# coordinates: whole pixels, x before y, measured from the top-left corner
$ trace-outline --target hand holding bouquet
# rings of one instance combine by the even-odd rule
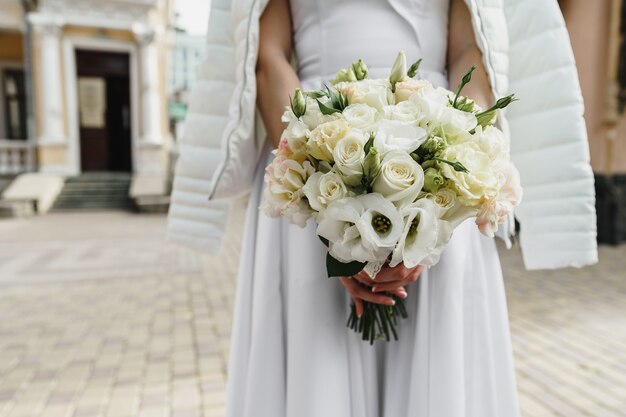
[[[312,217],[318,222],[317,233],[328,249],[326,265],[329,277],[350,277],[364,270],[373,277],[386,262],[392,267],[403,263],[408,268],[436,265],[455,228],[466,219],[474,217],[481,233],[493,237],[499,225],[509,217],[521,198],[520,176],[510,160],[508,140],[496,126],[498,111],[513,102],[513,96],[504,97],[488,109],[481,109],[469,98],[460,94],[470,81],[473,68],[469,70],[455,92],[435,87],[426,80],[416,78],[420,61],[407,68],[404,53],[400,52],[388,79],[369,79],[366,65],[360,60],[351,66],[338,72],[332,87],[304,92],[297,90],[282,119],[287,124],[274,158],[266,170],[263,210],[268,214],[302,226]],[[377,338],[397,338],[397,317],[407,317],[402,300],[394,295],[395,306],[366,303],[363,316],[357,317],[354,305],[347,324],[371,343]]]

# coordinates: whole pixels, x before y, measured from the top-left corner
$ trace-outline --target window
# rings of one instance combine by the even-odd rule
[[[2,90],[4,94],[5,132],[0,132],[0,136],[4,136],[9,139],[27,140],[26,116],[26,106],[25,79],[23,70],[19,69],[5,69],[2,74]]]

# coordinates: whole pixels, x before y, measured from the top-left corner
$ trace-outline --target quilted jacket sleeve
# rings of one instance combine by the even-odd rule
[[[200,65],[196,82],[191,92],[190,101],[183,134],[178,143],[179,157],[177,163],[168,224],[168,234],[170,239],[201,250],[217,253],[220,248],[230,204],[228,200],[208,201],[213,177],[216,169],[223,158],[222,137],[226,126],[230,119],[228,105],[231,101],[235,87],[235,57],[233,20],[231,14],[231,0],[212,0],[207,37],[206,59]]]
[[[527,269],[556,268],[570,266],[582,267],[597,262],[595,197],[592,171],[590,165],[586,130],[583,115],[584,107],[573,54],[562,16],[555,0],[506,0],[505,7],[509,33],[510,91],[515,92],[520,100],[509,109],[507,116],[510,125],[512,157],[520,172],[524,193],[523,201],[516,212],[521,227],[520,240]]]

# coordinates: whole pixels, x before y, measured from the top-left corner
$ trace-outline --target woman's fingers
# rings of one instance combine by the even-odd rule
[[[340,279],[343,285],[345,286],[349,293],[353,298],[356,297],[362,300],[374,303],[388,305],[393,305],[395,304],[394,300],[390,297],[380,294],[376,294],[371,291],[371,289],[362,285],[356,280],[345,277],[341,277]]]
[[[356,297],[353,296],[351,297],[354,303],[355,304],[357,317],[359,317],[360,318],[363,314],[364,307],[363,306],[363,301],[360,299]]]
[[[383,291],[393,292],[398,289],[410,284],[418,279],[420,275],[423,270],[423,266],[419,266],[414,269],[403,279],[398,281],[378,283],[372,287],[372,292],[385,292]]]
[[[386,282],[397,281],[405,279],[412,270],[405,267],[404,264],[400,264],[394,267],[385,267],[381,269],[381,270],[374,279],[377,283]]]
[[[352,277],[352,278],[365,285],[369,287],[373,287],[376,283],[373,279],[368,276],[365,272],[362,271]]]

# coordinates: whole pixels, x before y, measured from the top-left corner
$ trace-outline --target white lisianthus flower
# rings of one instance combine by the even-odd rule
[[[489,199],[484,202],[480,208],[477,215],[476,223],[481,233],[492,238],[498,230],[498,225],[505,221],[508,216],[512,215],[514,208],[521,202],[522,196],[522,191],[519,174],[516,168],[512,163],[509,162],[503,166],[502,175],[504,179],[504,183],[500,189],[496,198]]]
[[[409,100],[416,104],[424,115],[426,120],[432,121],[434,120],[438,120],[440,112],[445,108],[449,106],[449,95],[452,93],[447,90],[442,88],[436,88],[431,86],[427,86],[420,89],[415,93],[410,95]]]
[[[463,142],[463,143],[452,145],[444,149],[441,154],[441,158],[453,162],[459,162],[467,168],[469,172],[463,172],[455,171],[453,167],[445,163],[440,163],[440,169],[444,177],[448,178],[460,201],[465,205],[477,207],[483,200],[495,197],[498,191],[500,185],[497,173],[493,168],[492,162],[487,154],[483,152],[475,142]]]
[[[394,120],[388,120],[384,119],[378,125],[374,144],[379,151],[383,154],[393,150],[401,150],[408,153],[414,152],[420,145],[426,141],[427,137],[427,132],[422,128],[410,123]]]
[[[311,213],[306,203],[302,204],[303,188],[308,178],[315,173],[315,169],[309,161],[304,161],[302,164],[295,160],[287,158],[281,155],[277,155],[270,165],[266,169],[265,180],[267,187],[263,197],[263,202],[261,207],[265,213],[271,217],[279,217],[288,214],[293,218],[296,224],[303,225],[301,219],[296,216],[297,212],[302,212],[307,219]]]
[[[307,149],[310,155],[319,160],[331,162],[333,161],[333,151],[337,143],[347,135],[350,129],[346,121],[342,119],[339,119],[324,123],[316,127],[311,133],[307,142]]]
[[[424,173],[420,165],[404,151],[396,150],[385,153],[381,162],[381,169],[379,174],[373,184],[373,191],[382,195],[390,201],[400,207],[413,203],[422,189],[424,182]]]
[[[311,208],[317,211],[323,211],[330,202],[341,199],[347,196],[348,191],[340,176],[336,173],[331,171],[326,173],[316,172],[309,178],[303,188],[303,192],[307,198]]]
[[[396,103],[399,103],[408,100],[412,94],[416,93],[426,88],[433,88],[432,84],[429,81],[421,79],[416,80],[414,79],[406,79],[406,80],[396,83],[395,88],[395,99]]]
[[[335,168],[341,175],[345,183],[351,186],[357,186],[360,182],[363,174],[364,146],[366,139],[365,135],[355,134],[355,130],[352,130],[351,133],[338,142],[333,151],[333,156],[335,163]]]
[[[387,105],[394,104],[395,100],[394,95],[391,90],[391,86],[388,80],[380,80],[366,79],[361,81],[352,83],[345,83],[335,86],[345,94],[350,104],[357,104],[359,103],[368,105],[380,111]]]
[[[436,127],[440,127],[445,133],[447,137],[452,137],[466,133],[477,127],[477,120],[474,113],[467,112],[450,107],[446,107],[440,110],[437,121],[433,126]]]
[[[380,114],[377,109],[366,104],[356,103],[358,104],[352,104],[345,108],[342,113],[343,116],[350,126],[365,131],[371,130],[380,118]]]
[[[499,129],[493,126],[481,127],[483,126],[477,126],[474,137],[482,151],[489,155],[492,161],[506,161],[509,159],[510,151],[510,146],[503,132]]]
[[[403,221],[399,212],[393,204],[381,195],[376,193],[372,193],[335,201],[329,204],[327,208],[320,214],[317,234],[329,241],[329,253],[336,259],[343,262],[357,261],[362,262],[372,262],[385,260],[396,245],[402,233]]]
[[[409,101],[404,101],[395,105],[386,106],[383,110],[386,119],[393,120],[415,124],[419,122],[421,118],[420,109],[413,102]]]
[[[422,263],[435,249],[439,241],[444,239],[444,237],[440,237],[440,233],[448,231],[439,219],[440,209],[431,199],[423,198],[401,209],[401,214],[404,219],[404,229],[397,245],[393,252],[390,266],[394,267],[403,261],[406,268],[413,268]]]

